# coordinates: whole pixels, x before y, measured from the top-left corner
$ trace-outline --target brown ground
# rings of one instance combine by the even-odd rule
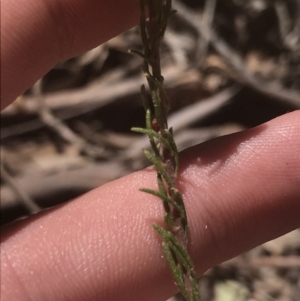
[[[80,56],[59,64],[31,89],[1,114],[1,225],[28,214],[34,209],[33,202],[41,208],[50,207],[70,199],[106,182],[148,165],[140,150],[148,146],[147,139],[129,132],[132,126],[143,126],[144,114],[139,95],[140,86],[144,81],[141,71],[141,59],[126,52],[129,48],[140,49],[138,29],[136,28]],[[173,1],[179,13],[172,18],[162,49],[162,62],[167,91],[172,103],[170,121],[176,132],[175,137],[180,149],[193,145],[212,138],[254,126],[300,107],[300,1],[234,0],[218,1],[216,5],[214,0],[203,1],[185,0],[187,6],[182,7],[178,1]],[[268,243],[208,271],[200,281],[203,300],[228,301],[234,300],[243,301],[295,301],[300,300],[300,229],[277,240]]]

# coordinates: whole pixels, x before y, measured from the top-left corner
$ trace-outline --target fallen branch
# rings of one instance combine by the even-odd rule
[[[55,114],[61,121],[70,119],[105,106],[113,102],[119,101],[126,96],[128,100],[129,95],[134,95],[139,96],[138,85],[143,83],[142,77],[133,77],[123,81],[112,84],[118,76],[114,75],[106,84],[98,84],[97,80],[88,86],[77,91],[60,92],[47,94],[43,95],[45,104],[49,110],[55,111]],[[190,84],[199,84],[199,74],[196,70],[182,72],[182,68],[174,67],[167,68],[165,81],[167,89],[177,88],[181,85]],[[1,128],[1,139],[4,139],[38,130],[46,126],[41,120],[36,119]],[[0,114],[4,117],[11,117],[20,114],[36,114],[39,108],[35,98],[32,96],[24,96],[22,103],[23,110],[13,104],[6,109]]]
[[[94,188],[124,175],[127,173],[125,168],[120,162],[111,162],[107,163],[101,163],[85,166],[87,167],[62,172],[45,176],[38,175],[32,175],[32,174],[14,179],[14,185],[17,186],[19,191],[22,191],[39,206],[39,210],[51,207],[67,201],[80,195]],[[0,190],[1,198],[1,225],[2,225],[18,218],[29,215],[22,205],[21,195],[9,184],[1,186]]]
[[[29,215],[39,212],[41,209],[33,200],[27,193],[26,190],[17,183],[13,177],[9,175],[9,174],[4,167],[2,163],[1,165],[1,177],[13,193],[17,196],[17,200],[16,202],[17,206],[21,206]],[[1,207],[4,200],[1,192]],[[1,209],[1,214],[3,214],[2,210]]]
[[[140,92],[138,87],[144,83],[144,79],[139,75],[118,82],[115,77],[113,80],[99,79],[92,82],[84,88],[45,94],[43,95],[45,104],[52,111],[64,110],[66,112],[63,117],[59,117],[65,120],[87,113],[105,106],[115,101],[131,95],[139,95]],[[199,76],[196,71],[188,71],[183,73],[180,68],[172,66],[173,67],[166,68],[165,77],[166,88],[173,87],[183,83],[186,83],[188,79],[199,81]],[[1,112],[1,116],[9,116],[21,114],[36,114],[39,108],[34,96],[23,96],[22,104],[17,106],[13,104],[11,105]]]
[[[210,42],[210,38],[213,21],[215,15],[215,11],[217,2],[217,0],[206,0],[203,12],[202,18],[201,18],[199,23],[198,28],[202,28],[200,29],[207,34],[205,36],[203,35],[201,39],[199,39],[198,47],[197,52],[196,58],[198,62],[198,66],[202,66],[201,65],[205,58],[207,53],[209,44]]]

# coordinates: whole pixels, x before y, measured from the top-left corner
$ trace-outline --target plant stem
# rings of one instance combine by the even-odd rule
[[[187,251],[188,233],[188,224],[186,212],[182,196],[176,187],[176,183],[179,165],[179,160],[178,151],[173,136],[172,128],[168,128],[167,117],[170,105],[164,86],[164,79],[161,73],[160,52],[160,45],[166,29],[169,17],[174,13],[171,8],[173,0],[140,0],[140,21],[141,37],[144,48],[143,54],[137,51],[132,51],[143,58],[143,70],[147,79],[150,95],[148,95],[145,86],[142,86],[141,91],[143,103],[146,111],[146,129],[134,128],[131,130],[141,133],[147,134],[152,148],[153,153],[145,150],[144,153],[151,163],[155,165],[157,172],[158,191],[145,188],[140,190],[156,196],[161,199],[165,211],[164,224],[164,228],[156,224],[153,226],[163,240],[162,246],[175,281],[183,297],[187,301],[200,301],[196,275],[193,263]],[[148,14],[149,20],[145,19]]]

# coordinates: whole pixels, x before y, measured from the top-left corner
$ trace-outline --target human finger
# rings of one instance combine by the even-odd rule
[[[51,0],[14,0],[1,0],[1,108],[5,107],[53,67],[56,63],[99,45],[133,26],[138,23],[138,1],[132,0],[114,0],[110,1],[98,0],[63,0],[59,1]]]
[[[156,177],[153,168],[148,168],[105,185],[69,203],[22,222],[6,232],[2,237],[1,255],[2,273],[1,287],[3,300],[125,300],[141,300],[150,301],[164,300],[174,294],[176,289],[162,252],[160,239],[152,228],[152,222],[162,223],[163,211],[159,200],[137,190],[142,187],[156,188]],[[192,148],[182,153],[180,175],[178,184],[186,205],[190,229],[190,252],[196,264],[198,275],[202,274],[207,268],[232,257],[257,245],[300,227],[300,153],[300,111],[283,116],[253,129],[217,139]]]

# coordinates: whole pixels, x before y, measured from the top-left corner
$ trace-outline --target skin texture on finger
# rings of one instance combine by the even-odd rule
[[[209,241],[205,241],[208,247],[209,266],[213,266],[237,255],[249,249],[249,240],[256,246],[270,240],[270,234],[275,232],[277,236],[285,234],[287,229],[292,225],[300,228],[300,111],[296,111],[282,116],[258,127],[232,135],[219,138],[194,148],[186,150],[181,156],[187,160],[182,160],[181,167],[184,171],[181,175],[180,189],[187,200],[195,200],[188,204],[191,212],[199,212],[199,218],[190,220],[191,229],[195,229],[195,237],[201,237],[204,230]],[[196,239],[194,249],[201,249],[202,240]],[[197,256],[199,260],[197,266],[201,265],[201,258]],[[197,202],[200,196],[201,201]],[[205,230],[202,228],[205,223]]]
[[[139,7],[138,1],[132,0],[114,0],[108,1],[100,0],[1,0],[1,108],[5,107],[53,67],[58,62],[92,48],[104,42],[128,29],[138,23]]]
[[[12,300],[96,300],[125,301],[139,300],[152,301],[165,300],[176,292],[161,248],[161,240],[152,228],[152,222],[162,222],[163,210],[159,200],[152,196],[138,191],[140,187],[155,188],[155,173],[151,167],[105,185],[69,203],[17,224],[2,235],[1,258],[2,279],[1,288],[3,301]],[[192,148],[182,153],[179,187],[183,195],[187,210],[190,227],[190,249],[197,266],[197,271],[199,275],[211,266],[294,229],[300,227],[300,153],[300,111],[282,116],[256,128],[217,139]]]

